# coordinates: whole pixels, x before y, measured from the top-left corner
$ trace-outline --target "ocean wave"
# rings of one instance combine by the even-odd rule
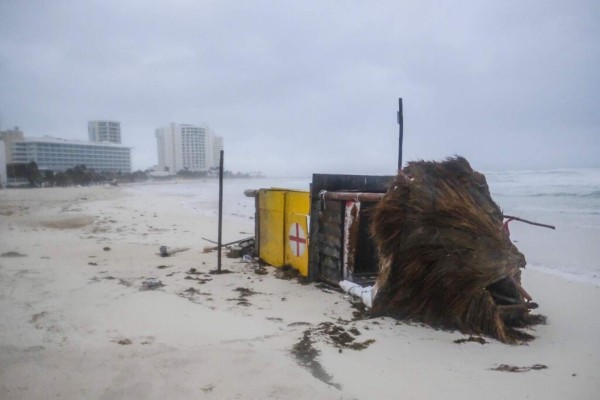
[[[563,169],[558,169],[554,170],[547,170],[535,171],[531,171],[531,174],[548,175],[566,175],[570,176],[581,175],[581,171],[577,170]]]
[[[537,193],[528,195],[525,197],[582,197],[582,195],[577,193],[561,192],[556,192],[552,193]]]
[[[581,195],[581,197],[592,198],[600,198],[600,190],[598,190],[587,194]]]
[[[544,265],[536,264],[528,264],[528,267],[546,273],[550,274],[572,281],[589,284],[600,287],[600,276],[597,272],[593,271],[570,270],[559,268],[555,268]]]
[[[561,192],[538,193],[526,194],[522,195],[525,197],[560,197],[583,198],[600,198],[600,190],[587,193]]]
[[[535,169],[529,170],[526,169],[522,170],[482,170],[483,173],[487,175],[508,176],[517,176],[540,175],[567,175],[571,176],[575,175],[579,175],[593,169],[587,169],[583,168],[579,169],[553,169],[539,170]]]

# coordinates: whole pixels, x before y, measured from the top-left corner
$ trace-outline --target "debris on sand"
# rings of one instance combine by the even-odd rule
[[[10,251],[0,254],[0,257],[26,257],[27,255],[14,251]]]
[[[355,327],[348,330],[339,325],[337,325],[331,322],[322,322],[314,331],[324,334],[327,340],[335,346],[341,349],[363,350],[376,341],[371,339],[361,342],[356,342],[354,337],[360,335],[360,331]]]
[[[288,324],[289,327],[299,326],[312,325],[308,322],[300,321],[296,321]]]
[[[340,288],[345,292],[354,297],[362,301],[366,307],[371,308],[372,306],[373,292],[373,287],[371,286],[364,287],[351,281],[343,280],[339,282]]]
[[[215,384],[212,384],[212,383],[204,387],[200,388],[204,393],[208,393],[212,392],[215,386]]]
[[[541,364],[535,364],[531,366],[527,367],[523,367],[513,366],[505,364],[501,364],[495,368],[491,368],[491,370],[506,372],[527,372],[531,370],[540,370],[549,368],[545,365]]]
[[[290,265],[283,265],[283,266],[275,269],[275,277],[278,279],[287,280],[291,280],[295,279],[301,284],[309,284],[308,280],[300,274],[298,270],[294,268]]]
[[[239,297],[237,298],[231,298],[227,300],[230,301],[237,301],[238,306],[239,305],[245,306],[249,306],[252,304],[246,299],[249,297],[260,293],[248,288],[238,287],[237,288],[233,290],[239,293]]]
[[[49,312],[43,311],[42,312],[32,315],[30,322],[34,324],[34,325],[37,329],[41,329],[42,328],[41,324],[38,323],[39,320],[49,314],[47,313]]]
[[[189,248],[173,248],[171,249],[166,246],[160,246],[158,255],[162,257],[168,257],[173,255],[179,252],[183,252],[189,250]]]
[[[465,333],[487,335],[506,343],[516,343],[534,338],[518,329],[538,323],[542,320],[529,314],[537,305],[521,285],[521,270],[526,264],[525,258],[514,245],[503,225],[503,213],[492,199],[484,175],[474,171],[464,158],[456,157],[442,162],[411,162],[398,174],[385,195],[372,210],[372,232],[380,258],[380,270],[375,286],[377,290],[373,300],[372,314],[376,316],[386,315],[400,319],[418,321],[434,327],[459,330]]]
[[[315,338],[319,338],[339,349],[340,354],[343,349],[358,350],[364,350],[376,341],[372,339],[361,342],[356,342],[355,337],[361,334],[355,327],[347,330],[341,326],[331,322],[324,322],[313,328],[306,329],[303,333],[303,337],[291,348],[291,353],[296,359],[299,364],[309,369],[314,377],[338,389],[342,389],[340,385],[332,381],[332,376],[327,373],[322,366],[316,359],[320,353],[312,346],[315,342]],[[303,322],[295,322],[287,326],[294,326],[309,324]]]
[[[359,330],[358,329],[354,327],[355,328],[352,328],[348,329],[348,333],[349,332],[355,336],[359,336],[361,334]]]
[[[168,257],[169,255],[168,251],[166,246],[160,246],[159,251],[160,256],[163,257]]]
[[[336,292],[339,293],[343,293],[343,290],[337,287],[332,286],[326,283],[320,282],[319,282],[315,284],[315,287],[326,293],[332,293]]]
[[[126,338],[122,339],[112,341],[115,342],[120,345],[131,345],[132,343],[132,341],[130,339]]]
[[[254,269],[254,273],[258,275],[266,275],[268,274],[268,270],[263,266],[259,265],[256,265]]]
[[[140,290],[144,291],[149,290],[154,290],[163,286],[165,286],[161,281],[155,278],[151,278],[145,280],[140,288]]]
[[[198,284],[205,284],[208,282],[212,281],[212,279],[208,278],[209,279],[204,278],[206,279],[190,276],[192,275],[185,275],[187,276],[183,279],[190,280],[194,280],[198,282]]]
[[[311,337],[311,330],[305,330],[302,338],[298,343],[294,344],[291,350],[291,354],[295,357],[298,364],[308,369],[314,377],[325,383],[340,390],[342,386],[332,381],[332,376],[327,373],[322,366],[316,359],[319,354],[319,351],[313,347],[313,341]]]
[[[211,270],[210,269],[209,274],[214,275],[226,274],[233,273],[233,271],[227,269],[223,269],[221,270]]]
[[[239,297],[248,297],[260,293],[248,288],[239,287],[233,290],[236,291],[240,293]]]
[[[479,336],[470,336],[467,338],[463,338],[455,340],[454,339],[454,343],[459,344],[470,342],[474,342],[479,343],[482,345],[488,343],[485,339]]]
[[[361,301],[351,301],[350,304],[353,309],[354,307],[354,311],[352,313],[353,317],[352,318],[353,321],[362,320],[370,318],[370,313],[365,304]]]
[[[193,287],[189,287],[189,288],[179,293],[178,295],[189,300],[194,303],[201,304],[201,302],[198,296],[211,296],[211,293],[201,292]],[[206,302],[207,301],[211,301],[213,300],[209,297],[205,297]]]

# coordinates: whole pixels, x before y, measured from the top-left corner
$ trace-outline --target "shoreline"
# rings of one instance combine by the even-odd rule
[[[548,275],[555,276],[568,282],[592,286],[595,287],[600,288],[600,277],[592,274],[591,275],[585,272],[577,273],[573,272],[563,271],[557,268],[554,268],[541,265],[528,265],[526,266],[526,270],[534,270],[542,273]]]
[[[521,398],[594,398],[600,390],[600,345],[597,339],[600,323],[594,316],[600,308],[599,286],[570,281],[533,267],[523,270],[524,285],[540,307],[539,312],[548,317],[548,323],[530,331],[537,338],[527,345],[511,346],[484,337],[485,343],[454,343],[469,336],[387,318],[359,319],[348,297],[320,284],[302,285],[294,280],[283,279],[273,267],[258,269],[237,259],[223,258],[223,268],[233,272],[216,276],[209,272],[216,267],[216,252],[202,253],[209,244],[200,238],[216,234],[216,217],[197,213],[183,195],[129,192],[126,187],[97,187],[0,190],[0,254],[19,254],[0,257],[0,377],[1,399],[84,398],[201,398],[358,399],[407,397],[460,399],[481,396],[492,399]],[[253,225],[253,221],[225,219],[223,241],[234,240]],[[296,358],[292,351],[307,336],[316,354],[312,360]],[[360,351],[340,344],[324,326],[345,332]],[[504,364],[521,368],[542,364],[548,368],[517,373],[493,370]],[[160,245],[183,250],[165,258],[158,256]],[[164,285],[152,290],[141,290],[150,279],[158,279]]]

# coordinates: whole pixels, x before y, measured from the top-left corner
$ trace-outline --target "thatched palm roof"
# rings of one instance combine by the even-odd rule
[[[373,303],[373,314],[420,321],[433,326],[460,330],[466,333],[482,333],[506,342],[530,339],[529,335],[514,329],[537,321],[528,314],[535,305],[520,284],[520,270],[527,262],[502,228],[503,222],[502,212],[492,199],[484,176],[473,170],[465,158],[457,157],[441,162],[412,162],[400,172],[386,194],[373,211],[372,232],[380,255],[381,265],[376,285],[378,290]]]

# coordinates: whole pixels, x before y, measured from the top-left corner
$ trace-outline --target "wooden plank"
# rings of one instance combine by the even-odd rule
[[[334,201],[321,199],[319,195],[322,190],[331,191],[357,191],[362,192],[385,193],[389,184],[393,182],[394,176],[342,175],[314,174],[311,186],[311,202],[310,231],[311,239],[309,243],[309,280],[321,279],[336,284],[342,278],[343,272],[342,266],[343,258],[343,212],[346,202],[338,200]]]
[[[319,254],[333,258],[339,261],[340,259],[340,247],[338,246],[326,245],[321,245],[323,246],[319,246]]]

